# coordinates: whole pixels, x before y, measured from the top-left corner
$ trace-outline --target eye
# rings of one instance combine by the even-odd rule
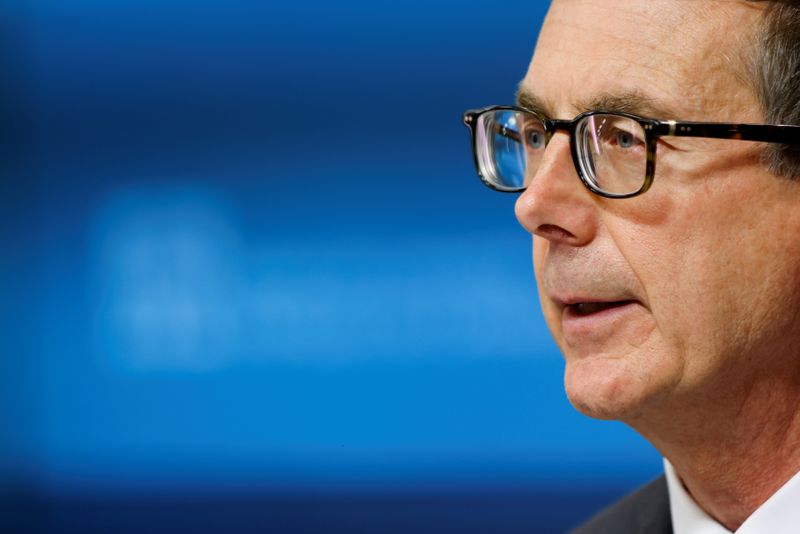
[[[541,130],[531,128],[525,132],[526,143],[530,148],[537,149],[543,148],[545,145],[545,133]]]
[[[633,133],[625,129],[615,128],[609,140],[611,144],[622,149],[632,149],[644,145],[644,141]]]
[[[625,148],[630,148],[634,145],[635,141],[632,135],[628,132],[621,131],[617,133],[617,143],[620,147]]]

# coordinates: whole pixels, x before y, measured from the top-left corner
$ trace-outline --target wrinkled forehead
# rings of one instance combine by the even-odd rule
[[[743,0],[554,0],[543,25],[530,67],[520,86],[520,91],[546,103],[558,116],[568,117],[580,112],[580,102],[597,101],[598,95],[635,94],[654,103],[660,109],[672,109],[677,118],[688,120],[716,120],[753,119],[762,114],[753,108],[756,98],[748,77],[755,33],[760,19],[762,4]]]

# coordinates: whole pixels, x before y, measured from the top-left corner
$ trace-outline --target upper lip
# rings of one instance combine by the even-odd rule
[[[603,254],[601,250],[593,250],[574,248],[568,249],[562,248],[548,249],[548,253],[541,265],[538,273],[540,277],[539,283],[545,294],[560,310],[579,303],[611,303],[625,301],[634,301],[648,308],[646,293],[634,273],[626,266],[625,260]]]

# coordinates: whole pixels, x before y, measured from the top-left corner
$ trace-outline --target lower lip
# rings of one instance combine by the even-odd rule
[[[624,304],[604,309],[600,311],[586,315],[581,315],[575,312],[572,306],[566,306],[562,312],[562,331],[567,344],[576,345],[593,341],[603,341],[622,329],[623,322],[630,319],[632,315],[642,310],[642,304],[636,301],[631,301]]]

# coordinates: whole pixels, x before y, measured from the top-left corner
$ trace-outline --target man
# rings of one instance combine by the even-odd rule
[[[519,87],[517,108],[468,111],[464,119],[473,132],[476,163],[484,182],[499,190],[522,191],[515,206],[518,220],[533,236],[534,267],[543,314],[566,360],[565,389],[572,404],[587,416],[624,421],[651,442],[664,457],[666,475],[579,528],[576,532],[777,533],[800,532],[800,195],[798,152],[790,146],[800,143],[798,128],[750,125],[800,123],[800,3],[738,0],[553,0],[528,71]]]

